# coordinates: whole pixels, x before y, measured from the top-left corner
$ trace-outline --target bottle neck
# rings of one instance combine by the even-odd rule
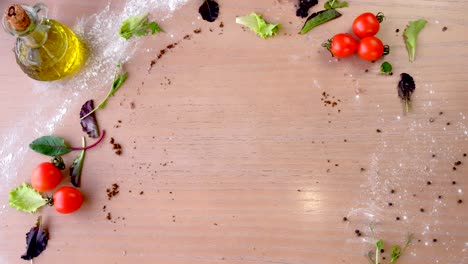
[[[25,45],[31,48],[37,48],[42,46],[47,41],[48,31],[49,27],[41,24],[35,27],[33,31],[29,32],[29,33],[18,37]]]
[[[16,5],[9,8],[17,8],[9,13],[3,18],[3,26],[5,31],[18,38],[25,45],[32,48],[37,48],[41,46],[46,42],[47,38],[47,34],[49,27],[46,22],[47,22],[47,17],[40,18],[38,13],[41,9],[45,7],[43,4],[38,4],[34,6],[21,5],[21,6]],[[11,14],[16,16],[8,16]]]

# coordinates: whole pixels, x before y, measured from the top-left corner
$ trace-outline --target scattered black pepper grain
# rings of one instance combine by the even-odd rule
[[[393,204],[394,203],[390,202],[389,201],[388,206],[392,207],[390,206],[393,206]]]
[[[462,162],[460,161],[458,161],[453,164],[456,166],[458,166],[462,164]]]
[[[359,237],[362,236],[362,233],[357,233],[358,238]]]
[[[345,222],[349,220],[348,219],[347,217],[343,217],[343,221]]]
[[[456,181],[452,181],[452,184],[455,185],[456,185]]]
[[[199,29],[195,29],[193,32],[196,34],[198,34],[202,32],[201,28],[197,28]]]
[[[367,69],[365,69],[366,74],[368,72],[370,71]]]
[[[441,111],[440,110],[439,115],[443,115],[443,112]]]
[[[458,204],[464,203],[463,202],[460,198],[458,201]]]
[[[360,171],[363,172],[366,170],[364,168],[360,168]]]
[[[376,129],[377,134],[378,133],[379,133],[383,132],[379,129]]]
[[[446,123],[447,127],[448,126],[452,124],[449,122]]]
[[[399,221],[400,219],[400,217],[396,217],[396,220]]]
[[[112,218],[111,213],[107,213],[106,218],[108,220],[112,220]]]
[[[442,199],[442,196],[440,195],[439,194],[438,199]]]
[[[426,211],[422,208],[420,208],[420,212],[424,212]]]
[[[361,232],[359,231],[361,230],[356,229],[355,232],[356,234]]]
[[[448,29],[445,25],[442,29],[443,32],[447,31],[447,29]]]
[[[401,30],[397,28],[395,31],[397,33]]]
[[[106,189],[108,200],[112,200],[110,199],[114,197],[119,193],[119,185],[117,183],[113,183],[111,188]]]
[[[431,181],[427,181],[427,185],[431,185],[433,183]]]
[[[102,211],[105,212],[106,210],[106,206],[105,204],[102,208]]]
[[[111,137],[109,142],[110,144],[114,144],[114,139],[115,138]]]
[[[455,167],[453,167],[452,170],[455,171],[458,169]]]
[[[386,250],[382,249],[381,248],[380,253],[384,253],[385,251]]]
[[[435,158],[436,156],[436,154],[432,154],[432,158]]]
[[[466,157],[468,155],[465,153],[464,152],[463,157]]]
[[[301,192],[301,190],[299,189],[297,189],[297,192]]]
[[[142,191],[138,194],[143,195],[144,193],[144,191]]]
[[[395,192],[395,190],[393,189],[389,192],[392,194],[396,193]]]
[[[223,28],[224,27],[224,23],[221,21],[219,25],[220,28]]]
[[[434,243],[438,241],[437,240],[435,237],[433,240]]]

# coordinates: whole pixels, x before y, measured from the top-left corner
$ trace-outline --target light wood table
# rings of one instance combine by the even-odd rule
[[[130,77],[127,82],[97,115],[101,127],[108,132],[104,143],[87,152],[81,189],[87,200],[78,213],[62,216],[49,207],[40,211],[50,231],[49,247],[33,263],[271,263],[279,264],[368,263],[365,256],[377,239],[385,239],[385,257],[388,262],[392,244],[402,244],[409,233],[415,234],[413,242],[399,263],[468,264],[468,159],[462,155],[468,152],[468,88],[468,38],[467,1],[402,1],[349,1],[350,7],[340,10],[343,16],[304,35],[297,34],[304,21],[295,16],[294,2],[282,0],[221,1],[221,16],[212,24],[197,18],[200,1],[190,1],[161,24],[167,33],[136,40],[137,51],[125,65]],[[8,208],[8,191],[29,180],[32,169],[47,158],[28,149],[29,142],[49,131],[79,146],[82,134],[77,115],[82,103],[91,98],[98,101],[108,92],[110,76],[95,76],[102,83],[74,96],[67,86],[46,89],[26,77],[16,65],[12,51],[14,39],[3,32],[0,36],[0,96],[2,100],[0,114],[0,162],[2,182],[0,189],[0,263],[25,263],[19,258],[25,249],[25,235],[37,217]],[[384,12],[387,17],[378,36],[391,47],[391,53],[386,59],[394,65],[394,76],[378,75],[381,61],[371,64],[356,57],[335,61],[320,44],[337,33],[349,31],[354,17],[365,11]],[[51,16],[72,27],[78,17],[89,16],[104,9],[108,1],[48,0]],[[262,13],[268,21],[283,23],[279,35],[265,41],[235,23],[235,17],[253,12]],[[425,17],[429,22],[420,35],[415,63],[409,63],[402,36],[407,21]],[[401,72],[412,74],[417,84],[412,111],[405,115],[396,88]],[[187,34],[192,35],[162,57],[148,74],[147,69],[160,50]],[[106,191],[114,182],[120,186],[120,193],[108,201]],[[109,142],[110,136],[123,146],[123,155],[115,155]],[[324,92],[339,104],[333,108],[322,101]],[[118,11],[124,1],[113,2],[113,9]],[[76,154],[69,154],[65,158],[69,165]],[[460,160],[462,164],[454,172],[453,163]],[[62,185],[70,185],[66,172]],[[197,27],[203,31],[199,34],[192,33]],[[322,10],[322,2],[313,11]],[[8,4],[2,1],[1,10]],[[110,212],[112,220],[105,219]]]

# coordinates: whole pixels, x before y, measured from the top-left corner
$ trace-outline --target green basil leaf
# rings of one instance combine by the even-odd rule
[[[338,0],[329,0],[324,4],[324,8],[327,9],[332,9],[348,7],[348,2],[345,1],[341,2]]]
[[[383,74],[387,74],[391,73],[393,69],[392,65],[388,62],[387,63],[386,61],[381,64],[381,71],[379,71]]]
[[[341,13],[340,13],[334,9],[330,9],[328,10],[324,10],[314,13],[310,16],[308,18],[305,23],[300,32],[300,34],[304,34],[308,32],[312,29],[320,25],[335,19],[341,16]]]

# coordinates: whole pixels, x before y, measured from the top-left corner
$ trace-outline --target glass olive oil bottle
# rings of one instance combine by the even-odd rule
[[[87,52],[85,46],[69,28],[57,21],[47,18],[47,8],[44,4],[40,3],[33,6],[21,5],[13,5],[7,8],[3,20],[3,26],[6,31],[17,38],[15,49],[16,60],[21,69],[31,78],[42,81],[51,81],[61,79],[69,76],[77,72],[84,63]]]

